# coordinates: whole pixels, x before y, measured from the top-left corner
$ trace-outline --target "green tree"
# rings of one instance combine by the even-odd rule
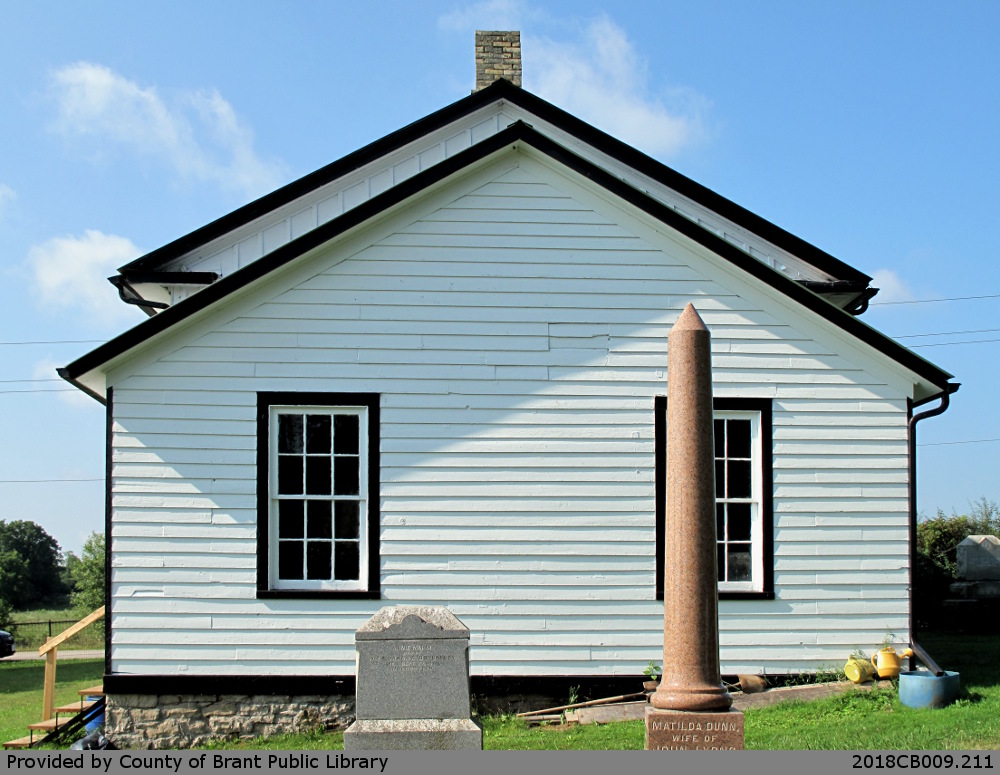
[[[16,567],[20,581],[11,592],[5,592],[5,598],[14,609],[23,609],[48,601],[65,592],[60,577],[60,567],[62,563],[62,555],[58,542],[35,522],[21,520],[9,522],[0,520],[0,564],[12,568],[16,566],[15,554],[24,565]],[[9,583],[12,571],[7,571]]]
[[[93,532],[84,544],[81,557],[70,568],[74,586],[71,598],[74,607],[81,616],[105,605],[105,537],[102,533]]]
[[[950,585],[957,580],[957,545],[970,535],[991,534],[1000,536],[1000,506],[994,501],[982,497],[970,504],[969,514],[963,515],[953,514],[949,516],[939,510],[936,517],[920,521],[917,526],[917,556],[914,571],[915,596],[914,605],[919,627],[934,627],[944,623],[942,605],[950,596]]]
[[[64,563],[60,570],[60,577],[62,585],[68,590],[74,589],[73,574],[73,568],[80,562],[80,558],[71,551],[66,553]]]
[[[10,630],[13,610],[15,602],[23,598],[27,584],[27,567],[22,557],[15,551],[0,552],[0,629]]]

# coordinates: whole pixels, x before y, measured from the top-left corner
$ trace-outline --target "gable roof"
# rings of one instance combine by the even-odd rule
[[[504,79],[499,79],[492,84],[236,210],[121,267],[119,271],[127,280],[137,275],[160,271],[180,257],[324,186],[433,132],[498,101],[509,102],[599,151],[784,250],[833,278],[842,291],[864,292],[872,278],[822,250],[565,111]]]
[[[779,271],[757,260],[719,235],[703,228],[665,204],[562,146],[524,122],[519,122],[415,175],[210,285],[182,302],[171,306],[59,370],[61,376],[99,400],[103,400],[103,368],[114,359],[319,246],[412,197],[467,167],[509,147],[527,146],[587,178],[593,183],[689,238],[878,351],[892,361],[906,368],[927,384],[922,397],[951,390],[948,381],[952,376],[829,302]]]

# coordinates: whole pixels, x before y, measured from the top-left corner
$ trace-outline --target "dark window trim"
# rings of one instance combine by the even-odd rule
[[[257,598],[284,599],[336,598],[341,599],[380,599],[380,553],[379,546],[380,506],[379,496],[380,486],[380,395],[375,393],[305,392],[259,392],[257,399]],[[362,406],[367,408],[368,456],[368,519],[367,523],[368,547],[368,590],[274,590],[269,588],[269,537],[270,533],[269,452],[269,421],[270,407],[275,406]]]
[[[104,626],[105,672],[110,673],[112,669],[111,655],[112,651],[112,587],[113,529],[113,498],[112,485],[113,481],[114,387],[108,387],[106,405],[106,453],[105,468],[106,472],[105,491],[105,576],[104,595],[105,607]]]
[[[763,589],[759,591],[719,591],[719,600],[774,599],[773,471],[772,403],[770,399],[740,398],[714,398],[713,409],[721,411],[757,411],[761,414],[760,425],[762,460],[761,526],[763,541]],[[655,430],[654,452],[655,492],[655,592],[657,600],[664,600],[665,569],[664,564],[665,540],[666,470],[666,420],[667,400],[666,396],[656,396],[654,400]]]

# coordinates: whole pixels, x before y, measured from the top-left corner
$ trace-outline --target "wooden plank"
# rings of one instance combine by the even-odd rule
[[[54,709],[57,719],[59,715],[72,714],[74,715],[82,712],[94,706],[97,700],[88,702],[81,700],[81,701],[74,703],[57,707]]]

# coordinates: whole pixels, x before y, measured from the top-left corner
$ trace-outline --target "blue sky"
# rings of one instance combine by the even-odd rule
[[[0,450],[0,519],[34,519],[77,554],[90,531],[103,529],[104,408],[55,379],[54,371],[93,346],[143,319],[141,312],[122,304],[106,279],[118,266],[469,93],[473,80],[473,29],[521,29],[526,87],[873,276],[883,291],[864,319],[952,373],[963,386],[945,415],[920,424],[919,511],[965,511],[978,496],[1000,499],[995,457],[1000,450],[994,395],[1000,339],[1000,274],[994,266],[1000,156],[997,30],[1000,5],[984,2],[697,2],[447,2],[16,2],[0,1],[0,237],[0,402],[4,442]]]

